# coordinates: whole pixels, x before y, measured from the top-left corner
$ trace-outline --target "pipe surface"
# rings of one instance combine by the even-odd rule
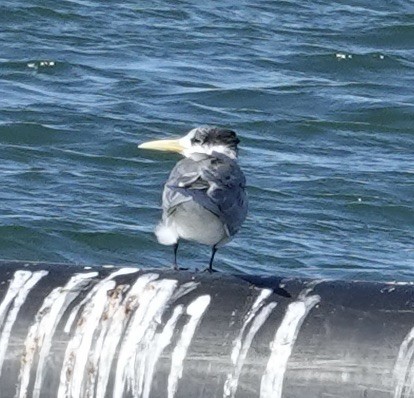
[[[0,398],[26,397],[53,398],[73,397],[208,398],[226,397],[249,398],[318,398],[322,397],[405,398],[414,397],[414,288],[412,283],[380,283],[306,280],[169,271],[108,266],[88,267],[36,263],[2,262],[0,266]]]

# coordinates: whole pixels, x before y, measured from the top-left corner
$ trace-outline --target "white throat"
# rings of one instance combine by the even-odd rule
[[[196,154],[204,154],[212,156],[214,153],[217,154],[221,154],[226,156],[234,160],[237,158],[237,153],[229,148],[225,146],[218,146],[207,147],[203,146],[194,146],[188,149],[186,149],[181,153],[186,157],[191,157]]]
[[[214,146],[208,149],[210,149],[210,150],[208,154],[211,155],[214,153],[217,153],[222,154],[234,160],[235,159],[237,158],[237,152],[226,146],[222,145],[217,145],[219,146]]]

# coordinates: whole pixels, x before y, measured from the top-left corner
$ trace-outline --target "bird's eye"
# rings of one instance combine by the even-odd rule
[[[194,144],[202,144],[202,140],[200,138],[194,137],[191,139],[191,142]]]

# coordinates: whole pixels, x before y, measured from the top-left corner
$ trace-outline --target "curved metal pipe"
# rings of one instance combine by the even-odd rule
[[[191,273],[106,266],[93,268],[51,264],[4,262],[0,264],[0,397],[81,397],[204,398],[229,397],[246,398],[343,397],[408,398],[414,395],[414,288],[412,284],[323,281]]]

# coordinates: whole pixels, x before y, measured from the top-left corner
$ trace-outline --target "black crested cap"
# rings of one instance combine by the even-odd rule
[[[237,151],[237,146],[240,141],[235,132],[229,129],[225,129],[216,127],[203,126],[196,129],[194,136],[191,141],[195,144],[214,146],[215,145],[223,145]]]

